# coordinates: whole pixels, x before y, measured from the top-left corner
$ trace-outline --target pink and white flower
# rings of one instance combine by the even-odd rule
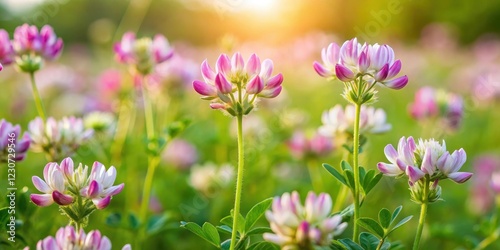
[[[16,161],[20,161],[24,159],[29,148],[30,144],[30,138],[29,134],[25,132],[21,138],[21,129],[19,125],[14,125],[8,122],[4,119],[0,119],[0,162],[8,162],[8,155],[14,155],[10,158]],[[8,151],[12,148],[11,152]]]
[[[262,236],[267,241],[280,245],[282,249],[309,249],[315,246],[325,246],[329,245],[334,236],[343,232],[347,226],[347,223],[342,223],[342,217],[338,215],[331,216],[332,204],[332,199],[328,194],[324,193],[317,195],[310,191],[303,206],[301,203],[299,194],[295,191],[291,194],[285,193],[280,197],[278,196],[273,199],[272,210],[266,212],[266,217],[270,224],[273,233],[266,233]]]
[[[62,53],[63,43],[62,39],[57,37],[51,26],[47,25],[43,26],[39,32],[37,27],[25,24],[20,26],[15,29],[14,36],[12,43],[17,56],[25,55],[33,53],[42,57],[46,60],[54,60]]]
[[[124,186],[124,182],[118,185],[113,185],[115,181],[116,177],[116,170],[114,166],[111,166],[107,171],[104,165],[98,162],[95,162],[92,167],[92,169],[88,181],[88,186],[82,188],[80,192],[82,196],[87,198],[92,199],[92,201],[98,209],[102,209],[108,206],[112,197],[113,196],[121,192]]]
[[[67,191],[67,187],[64,175],[59,165],[55,162],[51,162],[46,165],[43,172],[44,179],[42,179],[37,176],[33,176],[32,179],[35,188],[45,194],[31,194],[30,197],[33,202],[34,203],[39,206],[46,206],[51,205],[54,201],[58,204],[63,206],[71,204],[74,200],[73,196],[69,195]]]

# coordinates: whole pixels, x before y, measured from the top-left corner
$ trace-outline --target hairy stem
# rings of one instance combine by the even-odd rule
[[[424,186],[423,195],[423,200],[421,204],[421,209],[418,227],[413,246],[413,250],[417,250],[419,247],[419,245],[422,234],[425,221],[426,213],[427,213],[428,201],[429,187],[430,181],[428,177],[426,177]]]
[[[244,148],[242,124],[243,124],[243,114],[239,113],[237,114],[238,131],[238,160],[237,181],[236,185],[236,189],[234,209],[233,223],[231,239],[230,250],[234,250],[236,245],[236,238],[237,226],[239,222],[240,206],[241,201],[242,187],[244,168]]]
[[[41,117],[44,122],[46,121],[46,113],[40,96],[36,83],[34,75],[34,72],[30,72],[30,77],[32,89],[33,96],[35,101],[36,108],[40,117]]]
[[[360,143],[359,139],[360,135],[359,130],[360,117],[361,105],[363,104],[355,104],[355,120],[353,137],[353,167],[352,165],[354,176],[354,190],[353,194],[354,202],[354,218],[353,241],[358,242],[359,228],[357,221],[359,218],[360,202],[359,198],[360,194],[360,187],[359,164],[359,143]]]

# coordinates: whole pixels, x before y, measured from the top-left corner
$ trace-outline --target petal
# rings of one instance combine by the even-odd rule
[[[231,73],[231,63],[229,57],[225,54],[221,54],[217,60],[216,65],[216,73],[223,73],[221,74],[227,75]]]
[[[232,86],[230,82],[220,73],[218,73],[216,78],[215,83],[217,90],[223,94],[227,94],[232,92]]]
[[[216,88],[213,86],[204,82],[198,80],[194,80],[196,81],[193,81],[193,87],[195,91],[201,95],[206,96],[215,96],[217,95]]]
[[[406,174],[407,174],[411,183],[415,183],[423,177],[424,177],[425,173],[419,169],[415,167],[411,166],[408,166],[406,170]]]
[[[109,204],[111,199],[111,196],[106,196],[105,198],[97,199],[92,199],[92,201],[95,205],[97,209],[102,209],[106,208]]]
[[[448,175],[448,177],[454,181],[454,182],[459,183],[463,183],[471,178],[473,174],[468,172],[456,172]]]
[[[112,186],[116,178],[116,168],[113,166],[111,166],[106,173],[106,175],[102,183],[103,187],[106,188]]]
[[[279,86],[273,89],[265,89],[260,93],[257,95],[264,98],[273,98],[277,96],[281,93],[282,90],[282,86]]]
[[[398,153],[395,149],[391,144],[388,144],[384,149],[384,153],[387,158],[391,163],[396,164],[397,156],[398,158]]]
[[[240,53],[238,52],[236,52],[233,56],[231,60],[231,66],[233,71],[239,71],[243,70],[244,66],[244,61]]]
[[[213,109],[220,109],[225,110],[227,108],[225,104],[219,103],[210,103],[209,107],[210,106]]]
[[[72,174],[73,176],[74,168],[74,164],[71,158],[67,157],[69,158],[65,158],[61,163],[60,168],[66,177],[67,178],[71,178]]]
[[[259,74],[261,69],[261,65],[260,60],[257,55],[253,54],[252,54],[248,60],[246,65],[245,66],[245,70],[249,76],[252,76],[256,74]]]
[[[260,74],[259,74],[263,79],[267,79],[271,77],[274,66],[273,65],[273,61],[269,59],[265,59],[262,63],[261,68]]]
[[[268,80],[266,84],[265,84],[267,88],[268,88],[272,89],[277,87],[281,85],[283,81],[283,75],[280,73],[276,75],[269,79]]]
[[[394,77],[400,72],[401,68],[401,62],[400,60],[396,60],[390,67],[388,72],[387,79],[390,79]]]
[[[401,89],[407,85],[408,81],[408,77],[406,75],[398,78],[393,79],[388,81],[383,82],[383,86],[384,85],[390,88],[398,90]]]
[[[33,176],[32,179],[32,181],[36,189],[39,190],[39,191],[47,194],[52,192],[52,190],[46,183],[46,182],[37,176]]]
[[[358,70],[362,73],[366,72],[366,71],[370,65],[370,61],[369,57],[368,57],[366,52],[362,52],[359,58],[358,63]]]
[[[113,196],[118,194],[122,191],[124,187],[124,183],[114,186],[111,187],[105,190],[103,194],[105,196]]]
[[[257,94],[261,92],[264,88],[264,86],[263,81],[262,81],[260,76],[257,75],[249,81],[246,87],[246,92],[250,94]]]
[[[30,197],[31,201],[38,206],[47,206],[52,204],[53,202],[52,195],[50,194],[31,194]]]
[[[431,177],[434,173],[435,168],[434,164],[432,160],[432,153],[431,148],[426,148],[424,155],[422,159],[422,164],[421,168],[425,173],[431,175]]]
[[[315,61],[313,64],[313,67],[314,69],[320,76],[325,77],[327,78],[335,75],[335,73],[329,70],[321,64],[319,62]]]
[[[132,250],[131,245],[129,244],[127,244],[123,246],[122,250]]]
[[[343,65],[341,64],[336,64],[335,69],[336,75],[339,80],[346,82],[352,81],[355,77],[354,73],[349,69]]]
[[[52,199],[58,204],[63,206],[68,205],[72,203],[73,203],[74,199],[72,196],[63,194],[58,191],[54,191],[52,194]]]
[[[112,246],[110,240],[105,235],[101,240],[98,248],[96,249],[99,250],[108,250],[112,249]],[[126,244],[124,247],[124,248],[122,249],[126,249],[128,248],[125,248],[125,246],[127,246]],[[130,249],[131,249],[129,244],[129,248],[128,249]]]
[[[212,70],[207,61],[208,60],[204,60],[201,65],[201,71],[202,75],[206,82],[211,82],[213,83],[215,81],[216,73]]]
[[[380,163],[377,164],[377,167],[381,173],[382,172],[384,175],[391,176],[398,176],[404,173],[399,167],[393,164],[389,164],[380,162]]]
[[[385,64],[375,75],[375,80],[379,82],[384,81],[387,77],[389,69],[389,68],[388,64]]]
[[[96,198],[94,197],[98,196],[102,189],[97,181],[93,180],[90,183],[86,192],[86,197],[92,198]]]

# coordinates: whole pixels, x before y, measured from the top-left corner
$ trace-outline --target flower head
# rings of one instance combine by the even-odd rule
[[[43,60],[53,60],[59,57],[62,51],[63,45],[62,39],[57,37],[51,26],[47,25],[43,26],[39,32],[37,27],[26,24],[20,26],[15,29],[12,45],[16,55],[16,64],[23,72],[34,72],[41,68]]]
[[[114,51],[118,62],[130,65],[137,72],[142,75],[149,75],[153,70],[155,65],[165,62],[172,57],[174,52],[166,38],[162,35],[158,34],[152,39],[148,37],[137,39],[133,32],[128,32],[123,35],[122,40],[114,45]]]
[[[335,78],[347,83],[344,96],[347,100],[353,103],[366,103],[374,100],[374,94],[377,93],[373,89],[374,84],[379,83],[387,87],[395,89],[400,89],[407,85],[408,79],[407,75],[395,78],[399,73],[401,69],[401,60],[395,60],[395,55],[393,50],[389,45],[369,44],[361,44],[355,38],[345,42],[340,48],[337,44],[332,43],[326,48],[322,49],[322,58],[323,64],[314,61],[313,67],[320,76],[328,78]],[[354,91],[359,88],[363,91]]]
[[[0,162],[7,162],[10,154],[12,160],[19,161],[23,160],[25,157],[30,145],[30,138],[29,134],[25,132],[21,138],[21,130],[19,125],[14,125],[10,123],[3,119],[0,119]]]
[[[108,250],[112,250],[112,245],[110,241],[107,237],[102,235],[98,230],[89,231],[87,235],[81,228],[80,232],[76,232],[74,226],[67,226],[65,227],[61,227],[56,233],[56,237],[49,236],[39,241],[36,246],[36,250],[76,250],[85,249]],[[131,246],[128,244],[121,249],[124,250],[130,250]],[[30,248],[25,248],[26,250]]]
[[[74,200],[73,196],[69,194],[67,190],[67,186],[63,172],[59,165],[57,163],[51,162],[46,165],[43,172],[44,179],[42,179],[37,176],[33,176],[32,179],[35,188],[45,194],[31,194],[30,198],[36,205],[41,206],[46,206],[50,205],[54,202],[60,205],[67,205],[71,204]]]
[[[268,98],[273,98],[279,95],[282,89],[283,77],[281,73],[273,76],[272,73],[274,67],[273,62],[269,59],[264,60],[262,63],[257,55],[252,54],[246,62],[238,51],[233,55],[231,59],[225,54],[221,54],[217,60],[215,70],[211,69],[206,59],[201,66],[201,71],[204,81],[196,80],[193,83],[194,90],[201,95],[203,99],[212,100],[211,108],[224,110],[234,116],[238,114],[248,114],[254,107],[254,103],[257,97]]]
[[[97,133],[107,133],[111,134],[115,127],[115,118],[113,114],[108,112],[103,112],[96,111],[89,113],[83,118],[84,128],[92,130]]]
[[[323,156],[331,153],[334,147],[332,142],[330,138],[323,136],[319,134],[313,135],[315,136],[311,138],[307,138],[304,133],[298,131],[293,134],[291,139],[289,140],[287,144],[291,151],[293,155],[297,158],[301,158],[310,156],[314,157]]]
[[[317,195],[310,191],[303,206],[301,203],[299,195],[295,190],[292,194],[285,193],[280,197],[278,196],[274,198],[271,211],[266,211],[266,218],[270,223],[273,233],[265,233],[263,236],[265,240],[279,245],[284,249],[309,249],[315,246],[325,246],[329,245],[334,236],[343,232],[347,225],[346,222],[342,223],[342,218],[340,215],[330,216],[332,207],[332,199],[328,194],[324,193]]]
[[[15,54],[13,49],[12,44],[9,38],[9,34],[4,30],[0,28],[0,63],[6,65],[7,65],[13,62]]]
[[[71,117],[65,117],[58,121],[51,117],[49,117],[45,123],[39,116],[30,122],[28,126],[31,137],[31,149],[36,152],[44,152],[54,160],[58,160],[75,152],[80,146],[91,138],[94,132],[93,130],[84,128],[83,121],[81,118]]]
[[[124,183],[117,185],[113,185],[116,178],[116,170],[114,166],[111,166],[107,171],[104,165],[98,162],[95,162],[92,167],[92,169],[88,181],[88,185],[80,190],[81,195],[87,198],[92,199],[92,201],[98,209],[102,209],[108,206],[110,201],[113,196],[121,192],[124,186]]]

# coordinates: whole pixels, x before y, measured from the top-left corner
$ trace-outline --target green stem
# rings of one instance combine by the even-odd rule
[[[420,240],[422,235],[425,219],[427,213],[428,201],[429,187],[430,181],[428,177],[426,177],[424,185],[423,196],[423,200],[421,204],[421,209],[418,227],[413,246],[413,250],[417,250],[419,247]]]
[[[379,243],[377,246],[376,250],[380,250],[382,247],[385,240],[386,239],[381,239],[380,238]]]
[[[243,114],[239,113],[237,116],[238,130],[238,164],[237,179],[236,188],[235,201],[233,213],[233,223],[231,239],[230,250],[235,250],[236,240],[237,226],[239,222],[240,206],[242,189],[242,185],[244,168],[244,161],[243,132],[242,128],[243,120]]]
[[[146,131],[148,140],[148,167],[146,176],[144,184],[140,212],[139,217],[142,224],[141,230],[139,235],[142,240],[143,238],[146,227],[145,228],[146,223],[147,215],[152,187],[154,174],[157,166],[159,165],[160,159],[156,154],[152,155],[152,154],[149,150],[157,150],[156,142],[152,141],[155,139],[155,133],[153,112],[153,108],[150,100],[148,94],[146,86],[146,77],[143,77],[142,86],[142,94],[144,106],[144,110],[146,127]]]
[[[34,72],[30,72],[30,77],[32,89],[32,91],[35,102],[36,107],[39,115],[45,123],[46,119],[46,113],[37,87],[34,75]]]
[[[500,236],[500,228],[497,228],[495,231],[486,238],[481,241],[474,249],[475,250],[479,250],[484,249],[492,243],[496,241]]]
[[[359,164],[358,162],[359,158],[359,135],[360,137],[359,128],[360,119],[361,105],[363,104],[355,104],[355,119],[353,139],[353,162],[354,184],[354,194],[353,192],[354,200],[354,218],[353,222],[354,226],[353,233],[353,241],[358,242],[359,227],[356,221],[359,219],[360,201],[359,203],[360,189]]]

